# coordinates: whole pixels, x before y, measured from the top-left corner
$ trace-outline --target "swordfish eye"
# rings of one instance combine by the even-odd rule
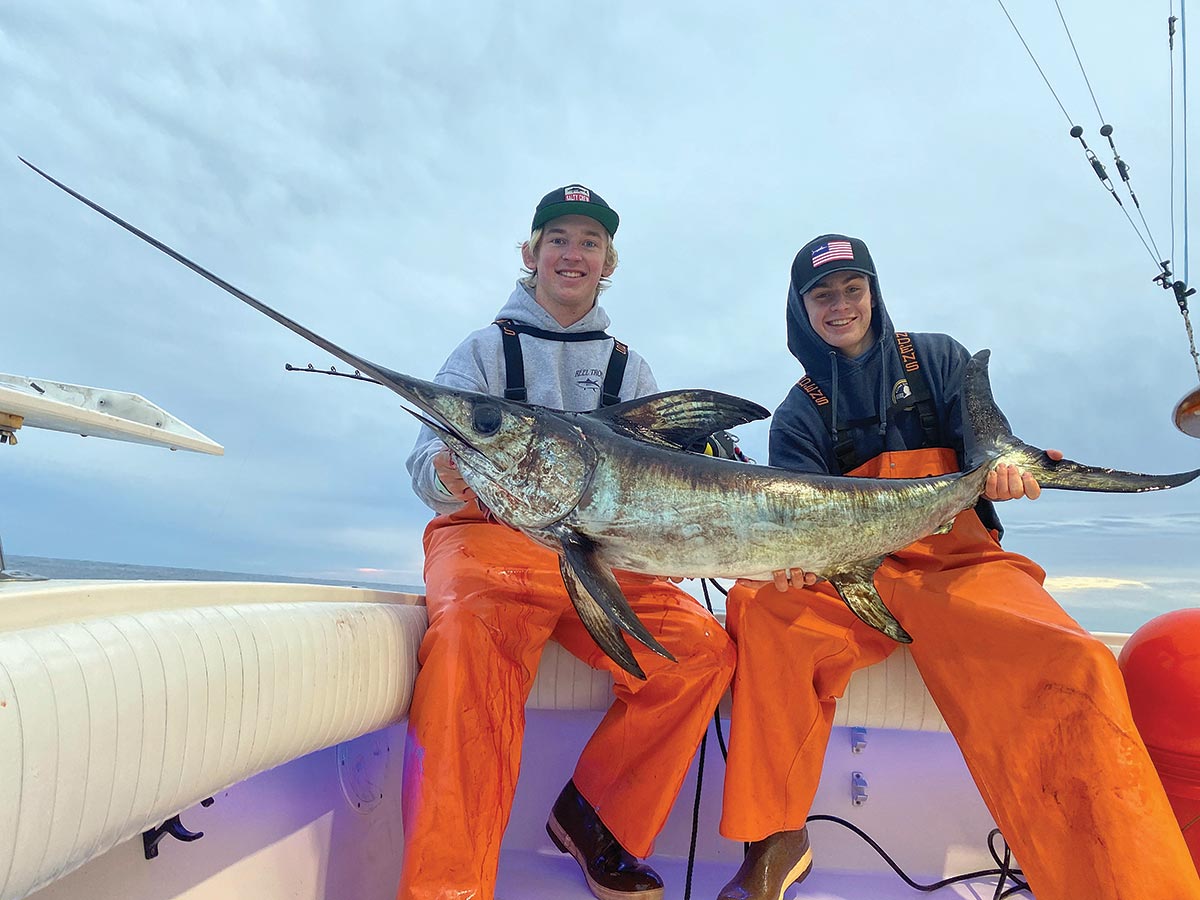
[[[498,404],[484,401],[475,404],[472,411],[472,426],[479,435],[489,436],[494,434],[499,430],[501,423],[501,411]]]

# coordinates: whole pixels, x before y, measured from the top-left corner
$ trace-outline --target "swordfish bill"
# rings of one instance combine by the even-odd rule
[[[1175,487],[1195,479],[1200,470],[1163,476],[1096,468],[1065,460],[1058,462],[1015,438],[993,401],[987,376],[988,350],[976,354],[966,367],[964,403],[972,434],[969,471],[923,479],[871,479],[809,474],[719,459],[682,450],[701,437],[767,416],[769,411],[748,400],[706,390],[668,391],[587,413],[560,412],[412,378],[355,355],[269,307],[21,159],[51,183],[270,318],[385,385],[414,408],[404,408],[441,437],[457,457],[463,478],[497,519],[557,552],[566,591],[592,638],[627,674],[644,679],[644,672],[623,636],[627,635],[659,655],[672,658],[634,614],[612,570],[672,577],[768,578],[776,570],[795,567],[827,579],[860,619],[900,642],[912,639],[883,603],[873,581],[881,559],[919,539],[951,527],[956,514],[972,506],[984,490],[988,473],[999,463],[1013,461],[1035,474],[1042,486],[1104,492],[1138,492]]]

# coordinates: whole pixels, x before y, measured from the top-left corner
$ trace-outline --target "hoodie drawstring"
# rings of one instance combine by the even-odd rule
[[[886,366],[881,366],[879,385],[879,401],[878,405],[879,413],[879,419],[878,432],[884,445],[884,449],[886,449],[886,437],[888,422],[887,417],[890,399],[888,393],[886,371]]]
[[[839,378],[839,353],[835,350],[829,350],[831,377],[831,410],[830,425],[831,437],[835,446],[839,445],[840,435],[838,412]],[[878,406],[879,412],[878,433],[885,445],[888,426],[889,396],[885,374],[881,371],[879,383],[879,395]]]
[[[839,440],[838,405],[838,352],[832,348],[829,352],[831,364],[832,379],[831,384],[831,437],[836,447]]]

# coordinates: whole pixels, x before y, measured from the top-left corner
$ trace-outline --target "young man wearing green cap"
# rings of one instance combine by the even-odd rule
[[[634,611],[678,662],[633,648],[647,679],[639,682],[619,668],[591,640],[563,588],[557,554],[490,518],[459,474],[449,450],[424,428],[407,463],[416,493],[438,514],[424,532],[425,573],[429,626],[418,655],[421,664],[410,712],[403,790],[405,845],[399,900],[490,900],[494,895],[501,840],[511,809],[520,758],[525,705],[543,647],[552,638],[590,665],[613,674],[615,698],[550,813],[547,829],[556,847],[576,858],[593,893],[604,900],[661,900],[662,879],[638,858],[650,855],[714,708],[732,676],[734,652],[721,626],[694,599],[662,579],[618,573],[618,580]],[[596,300],[618,264],[612,241],[620,219],[601,197],[580,184],[548,193],[537,206],[522,256],[527,272],[491,324],[467,336],[435,377],[438,383],[564,410],[583,411],[656,392],[655,380],[643,358],[603,332],[610,320]]]

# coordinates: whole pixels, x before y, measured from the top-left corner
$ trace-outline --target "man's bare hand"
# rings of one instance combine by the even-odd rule
[[[998,502],[1025,497],[1032,500],[1039,499],[1041,492],[1041,487],[1033,474],[1011,464],[1002,463],[988,473],[984,495],[987,499]],[[1063,458],[1063,452],[1049,448],[1046,453],[1051,459],[1057,461]]]
[[[768,583],[772,583],[779,592],[785,592],[794,587],[809,586],[813,585],[818,581],[818,577],[815,573],[807,572],[797,568],[792,568],[774,571],[770,582],[744,578],[736,580],[738,584],[751,589],[757,589]]]
[[[433,456],[432,463],[438,478],[453,498],[460,501],[468,501],[474,497],[474,493],[461,476],[453,456],[449,449],[443,449]]]

